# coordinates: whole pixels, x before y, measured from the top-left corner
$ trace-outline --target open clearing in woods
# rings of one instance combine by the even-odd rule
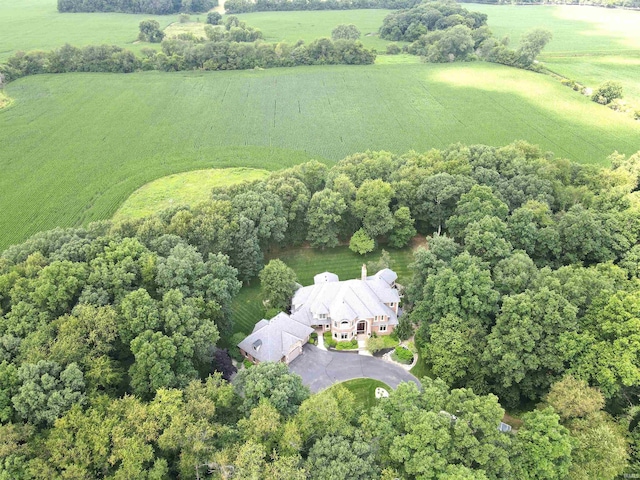
[[[248,181],[249,182],[266,178],[270,172],[262,169],[236,168],[216,169],[198,170],[175,174],[160,178],[149,183],[136,190],[122,205],[113,217],[114,221],[142,218],[176,205],[194,205],[210,197],[211,190],[215,187],[223,187]]]
[[[145,183],[170,174],[205,168],[247,167],[276,170],[313,158],[332,162],[359,151],[383,149],[399,153],[441,148],[455,142],[503,145],[521,138],[575,161],[604,164],[614,150],[629,154],[640,149],[640,123],[596,104],[547,76],[492,64],[476,63],[439,65],[402,63],[365,66],[312,66],[259,71],[41,75],[24,78],[7,85],[6,91],[13,103],[0,112],[0,192],[0,249],[36,232],[57,226],[70,226],[111,217],[128,196]]]

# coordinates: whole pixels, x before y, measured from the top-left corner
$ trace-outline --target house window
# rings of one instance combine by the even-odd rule
[[[337,327],[337,321],[334,321],[334,327],[338,328]]]
[[[334,333],[334,338],[337,338],[337,333]]]
[[[388,305],[391,307],[395,307],[393,306],[395,305],[394,302],[392,302]]]
[[[379,326],[379,331],[381,332],[385,332],[387,331],[387,327],[386,325],[383,325]]]
[[[346,321],[342,321],[341,323],[341,327],[342,329],[347,328],[350,326],[350,322]]]
[[[322,320],[326,319],[327,315],[325,314],[319,314],[319,319],[323,319]]]
[[[348,339],[348,334],[346,333],[342,333],[341,335],[341,339]]]

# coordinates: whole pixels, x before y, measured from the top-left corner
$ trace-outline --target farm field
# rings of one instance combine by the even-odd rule
[[[244,21],[249,25],[259,28],[263,33],[266,41],[271,42],[285,41],[293,44],[300,39],[308,43],[318,38],[326,37],[330,38],[332,30],[339,24],[353,24],[358,27],[362,35],[360,39],[367,48],[375,48],[382,53],[386,48],[386,44],[393,43],[379,38],[377,33],[385,18],[392,10],[363,9],[363,10],[325,11],[260,12],[237,15],[240,20]]]
[[[509,35],[513,44],[517,44],[521,34],[535,27],[545,27],[552,31],[554,36],[540,56],[540,60],[552,71],[585,84],[590,87],[595,87],[606,80],[616,80],[621,82],[626,90],[625,98],[640,103],[640,82],[638,73],[640,69],[640,12],[618,9],[577,6],[524,6],[467,4],[466,8],[483,12],[489,15],[488,24],[497,36]]]
[[[192,205],[201,202],[209,197],[211,190],[215,187],[223,187],[249,181],[260,180],[266,178],[270,172],[262,169],[236,168],[218,169],[197,170],[166,176],[153,181],[136,190],[122,205],[113,217],[113,221],[142,218],[175,205],[183,204]]]
[[[630,155],[640,148],[640,124],[596,104],[562,86],[550,77],[491,64],[476,63],[443,65],[425,64],[394,64],[353,67],[346,66],[304,67],[260,71],[42,75],[24,78],[7,85],[6,92],[14,102],[0,112],[1,171],[0,184],[0,249],[36,232],[57,226],[70,226],[111,217],[126,198],[143,184],[170,174],[204,168],[245,167],[275,170],[313,158],[332,162],[358,151],[383,149],[401,153],[412,149],[422,151],[456,142],[503,145],[522,138],[575,161],[604,164],[614,149]]]
[[[317,274],[328,270],[338,275],[340,279],[359,278],[362,264],[371,261],[378,260],[381,252],[379,251],[363,256],[357,254],[350,251],[347,246],[340,246],[332,249],[320,250],[309,248],[294,248],[272,253],[264,262],[268,262],[270,258],[279,258],[295,271],[300,284],[309,285],[313,283],[313,277]],[[232,304],[234,331],[250,334],[256,322],[263,318],[264,312],[261,301],[259,279],[249,286],[244,286]],[[391,268],[398,274],[398,283],[406,284],[410,281],[412,273],[408,266],[413,260],[413,251],[410,247],[400,250],[388,250],[392,260]]]
[[[48,50],[59,47],[67,43],[77,46],[93,44],[111,44],[124,47],[138,52],[145,44],[134,44],[138,34],[138,24],[145,19],[156,19],[162,28],[177,20],[177,15],[160,16],[111,13],[58,13],[56,0],[1,0],[0,5],[0,63],[19,50],[26,51],[37,49]]]

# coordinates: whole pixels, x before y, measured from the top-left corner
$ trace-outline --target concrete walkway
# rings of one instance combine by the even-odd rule
[[[301,376],[304,384],[310,388],[311,392],[316,393],[327,388],[336,383],[357,378],[371,378],[381,381],[395,389],[402,382],[413,382],[420,386],[418,379],[405,370],[396,365],[377,358],[350,353],[327,351],[323,351],[312,345],[306,344],[303,348],[303,353],[289,364],[289,370]]]

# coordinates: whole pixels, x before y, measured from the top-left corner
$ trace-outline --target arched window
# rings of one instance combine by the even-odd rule
[[[341,323],[341,328],[348,328],[350,326],[350,322],[346,320],[343,320]]]

